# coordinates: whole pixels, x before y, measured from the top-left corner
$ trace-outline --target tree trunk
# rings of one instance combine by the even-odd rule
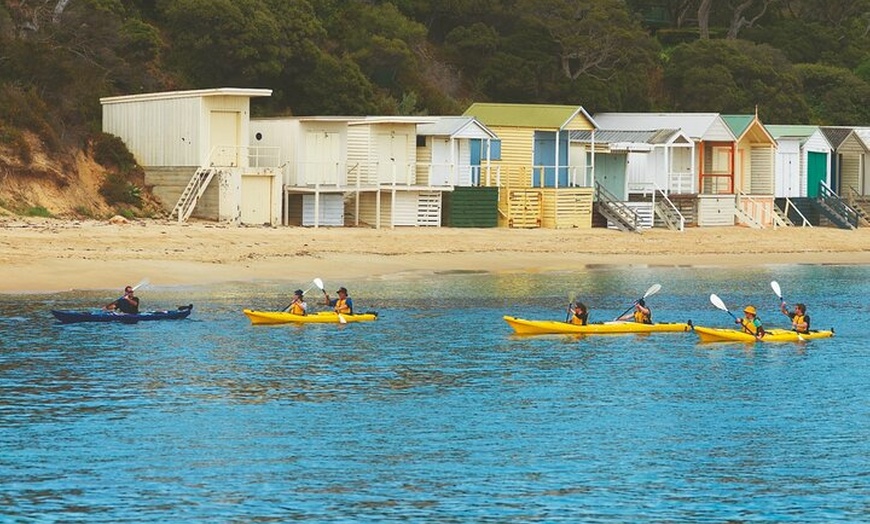
[[[709,38],[709,18],[712,7],[712,0],[702,0],[698,9],[698,22],[700,38],[705,40]]]

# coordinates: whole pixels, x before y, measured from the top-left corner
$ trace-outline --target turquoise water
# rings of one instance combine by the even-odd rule
[[[607,522],[854,522],[870,520],[870,367],[863,330],[867,323],[870,267],[782,265],[753,270],[714,268],[589,269],[557,274],[449,274],[327,284],[348,286],[359,310],[378,310],[380,321],[367,324],[252,327],[240,311],[244,308],[274,309],[287,304],[287,293],[311,280],[306,274],[295,281],[180,288],[152,287],[139,292],[147,309],[195,303],[190,320],[129,325],[58,325],[49,317],[50,308],[85,308],[113,297],[95,292],[0,297],[0,514],[3,521],[161,522],[357,522],[361,521],[480,522],[532,521]],[[589,337],[515,337],[501,318],[504,313],[538,319],[559,319],[572,292],[591,306],[591,320],[610,320],[656,281],[664,288],[649,300],[655,319],[728,327],[732,318],[709,303],[709,293],[717,293],[734,312],[753,302],[768,327],[787,325],[768,283],[777,279],[788,302],[807,301],[815,328],[836,328],[836,338],[797,344],[699,344],[694,333]]]

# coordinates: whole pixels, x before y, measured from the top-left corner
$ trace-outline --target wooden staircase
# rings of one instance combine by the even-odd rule
[[[613,223],[620,231],[635,232],[640,232],[641,221],[636,211],[619,200],[611,193],[604,188],[601,184],[596,182],[595,187],[595,197],[597,204],[598,212]]]
[[[657,189],[656,192],[656,198],[654,210],[655,215],[662,221],[669,230],[682,231],[685,229],[685,219],[673,202],[668,197],[665,193]]]
[[[219,169],[212,167],[200,167],[194,174],[182,193],[178,201],[169,216],[170,220],[175,219],[180,223],[186,222],[189,218],[214,176],[218,173]]]
[[[840,196],[833,192],[827,184],[821,181],[818,195],[814,202],[822,214],[836,226],[842,229],[854,229],[858,227],[859,219],[858,213],[845,202]]]
[[[847,204],[858,214],[858,220],[860,225],[866,227],[870,226],[870,217],[862,205],[867,205],[868,196],[860,195],[857,190],[850,186],[847,195]]]
[[[788,217],[787,213],[778,206],[779,205],[773,204],[773,210],[776,217],[775,222],[777,225],[781,225],[787,227],[792,227],[796,224]]]

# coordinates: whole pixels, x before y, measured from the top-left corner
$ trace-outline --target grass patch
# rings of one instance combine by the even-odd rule
[[[49,218],[53,217],[52,213],[42,206],[34,206],[26,209],[24,214],[27,216],[36,217],[42,217]]]

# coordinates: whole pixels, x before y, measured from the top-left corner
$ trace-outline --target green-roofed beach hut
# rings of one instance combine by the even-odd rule
[[[776,142],[756,115],[722,115],[723,120],[737,139],[736,153],[734,163],[734,190],[736,197],[737,211],[735,217],[737,223],[757,227],[769,227],[777,224],[781,225],[774,208],[774,167]]]
[[[588,162],[586,145],[570,140],[570,132],[580,130],[594,131],[597,127],[591,116],[580,106],[535,104],[474,103],[463,114],[475,117],[495,133],[499,140],[493,140],[489,151],[481,151],[481,157],[489,158],[491,167],[488,176],[482,177],[482,184],[499,186],[499,225],[510,227],[549,227],[554,228],[577,227],[591,227],[593,173],[592,169],[593,161]]]

